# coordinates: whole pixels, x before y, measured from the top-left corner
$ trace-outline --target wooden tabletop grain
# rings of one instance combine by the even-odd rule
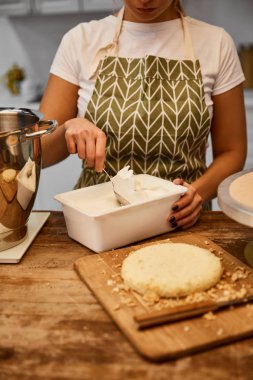
[[[253,369],[253,339],[248,339],[173,361],[169,361],[157,364],[150,362],[138,355],[124,336],[103,309],[73,269],[73,263],[77,258],[94,253],[68,237],[63,214],[59,212],[52,212],[48,220],[19,265],[0,265],[0,379],[9,380],[13,379],[46,380],[54,379],[107,380],[124,379],[137,380],[150,380],[237,379],[252,379]],[[202,234],[245,262],[244,253],[245,246],[253,239],[253,229],[241,225],[228,218],[221,212],[204,212],[196,225],[188,231]],[[178,231],[153,238],[156,240],[186,233]]]

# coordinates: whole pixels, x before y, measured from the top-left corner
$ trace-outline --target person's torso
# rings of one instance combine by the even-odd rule
[[[171,21],[153,24],[140,24],[124,21],[119,41],[119,57],[142,58],[147,55],[159,56],[169,59],[181,60],[184,56],[183,39],[183,32],[179,18]],[[86,110],[88,102],[94,89],[94,80],[88,79],[89,75],[90,63],[96,51],[102,46],[110,42],[113,37],[117,18],[113,16],[109,16],[101,20],[80,24],[69,32],[67,36],[71,41],[71,49],[74,49],[70,56],[75,56],[75,71],[72,76],[66,79],[74,82],[76,80],[80,86],[78,104],[78,116],[83,116]],[[212,116],[212,92],[219,69],[220,59],[219,53],[223,29],[213,26],[191,18],[187,17],[190,31],[192,38],[195,55],[200,62],[206,103],[208,107],[210,116]]]

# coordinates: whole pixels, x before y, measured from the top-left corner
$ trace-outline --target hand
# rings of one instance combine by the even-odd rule
[[[65,138],[67,146],[68,151],[72,154],[77,153],[79,158],[85,160],[87,167],[93,168],[98,172],[102,172],[104,167],[106,144],[106,136],[104,132],[89,121],[84,118],[74,118],[64,123],[63,127],[65,130]]]
[[[196,223],[199,217],[202,210],[202,205],[203,201],[200,195],[193,186],[189,184],[181,179],[176,179],[172,182],[178,185],[182,185],[188,188],[187,192],[177,201],[172,205],[172,211],[169,216],[168,219],[172,227],[180,227],[184,229],[188,228]]]

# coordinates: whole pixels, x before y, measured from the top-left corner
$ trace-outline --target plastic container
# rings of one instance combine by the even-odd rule
[[[146,199],[145,201],[120,207],[113,192],[112,184],[109,182],[56,195],[55,199],[61,203],[67,227],[68,235],[73,239],[96,252],[100,252],[109,250],[124,246],[134,242],[167,232],[172,229],[168,221],[166,220],[170,212],[172,204],[183,194],[188,190],[185,187],[173,184],[172,182],[144,174],[134,176],[140,180],[150,180],[154,183],[160,185],[163,190],[154,195],[154,199]]]

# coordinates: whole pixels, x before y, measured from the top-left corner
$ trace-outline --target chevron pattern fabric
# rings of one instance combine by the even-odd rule
[[[183,61],[170,60],[153,56],[147,56],[141,59],[114,57],[108,57],[103,60],[92,97],[88,105],[85,117],[104,131],[107,136],[107,144],[106,167],[113,175],[123,167],[129,164],[135,174],[146,173],[170,180],[179,177],[191,182],[203,174],[206,168],[205,161],[205,155],[210,125],[209,113],[205,103],[202,80],[199,61],[181,60]],[[84,167],[77,188],[107,181],[105,176]]]

